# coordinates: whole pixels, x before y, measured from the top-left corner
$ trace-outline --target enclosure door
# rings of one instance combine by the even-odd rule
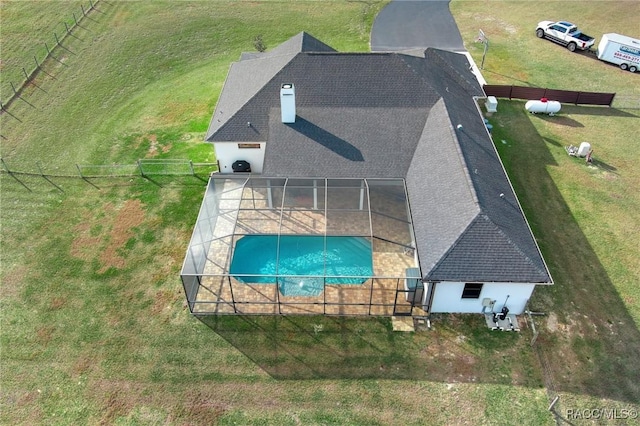
[[[408,316],[412,315],[412,306],[411,302],[406,301],[411,300],[415,292],[413,291],[402,290],[398,289],[396,293],[394,308],[394,316]]]

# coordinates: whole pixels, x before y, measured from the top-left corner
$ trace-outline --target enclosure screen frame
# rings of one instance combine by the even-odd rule
[[[181,278],[190,311],[195,315],[228,314],[285,315],[291,314],[312,315],[363,315],[386,316],[410,313],[422,307],[420,303],[407,296],[408,269],[419,267],[405,181],[400,179],[293,178],[213,174],[210,178],[181,271]],[[317,273],[300,275],[280,267],[285,260],[284,240],[313,235],[315,243],[324,242],[320,254],[326,259],[336,255],[334,241],[341,239],[362,245],[371,251],[371,267],[340,274],[325,260],[324,269]],[[272,271],[253,274],[233,274],[231,267],[238,241],[247,236],[266,236],[269,243],[257,250],[268,250],[276,265]],[[305,285],[307,291],[295,291],[298,282],[302,290]],[[346,270],[350,271],[349,259],[345,258]]]

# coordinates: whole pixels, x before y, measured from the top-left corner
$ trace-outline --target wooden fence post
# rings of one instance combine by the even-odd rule
[[[84,177],[81,169],[79,165],[76,162],[76,167],[79,173],[79,176],[84,179],[86,177]]]
[[[190,167],[192,176],[195,176],[194,166],[193,165],[193,161],[191,160],[189,160]]]

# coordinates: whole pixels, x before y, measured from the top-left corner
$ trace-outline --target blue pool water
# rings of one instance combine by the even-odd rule
[[[325,249],[325,236],[284,235],[280,237],[279,263],[277,265],[278,235],[249,235],[237,240],[229,272],[242,283],[273,283],[277,282],[281,293],[286,296],[316,296],[322,293],[325,284],[362,284],[373,275],[371,242],[363,237],[327,236]]]

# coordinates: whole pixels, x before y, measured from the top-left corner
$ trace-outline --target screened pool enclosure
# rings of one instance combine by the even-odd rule
[[[269,178],[244,175],[213,175],[209,181],[182,270],[181,277],[190,309],[193,314],[253,314],[268,315],[291,314],[366,315],[386,316],[411,314],[419,278],[411,218],[404,179],[353,179]]]

